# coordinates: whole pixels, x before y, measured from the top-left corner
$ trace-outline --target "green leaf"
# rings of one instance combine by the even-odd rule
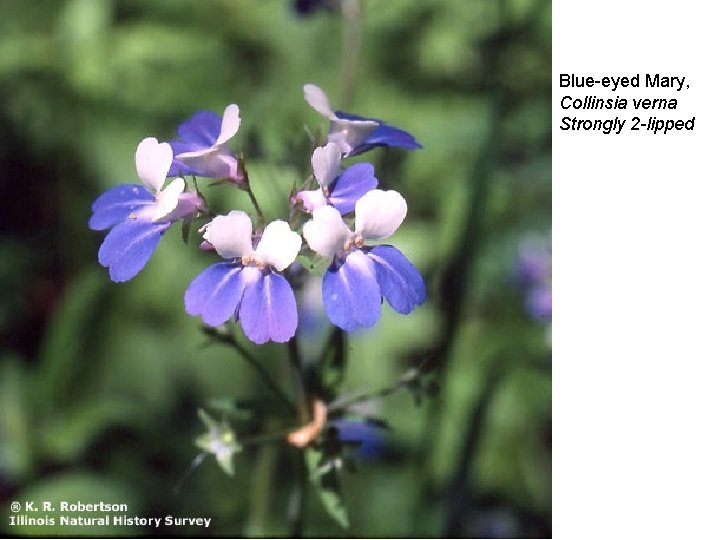
[[[349,528],[349,520],[347,511],[341,495],[338,477],[336,468],[326,461],[324,461],[322,453],[316,449],[308,447],[305,452],[305,457],[309,475],[311,481],[318,493],[322,504],[331,518],[343,528]]]
[[[65,292],[62,302],[54,312],[44,336],[39,355],[41,368],[38,372],[34,392],[39,409],[43,413],[61,403],[66,404],[88,388],[78,381],[88,381],[88,365],[77,360],[87,357],[89,345],[100,317],[106,299],[104,294],[107,290],[107,279],[103,272],[93,269],[76,276]]]

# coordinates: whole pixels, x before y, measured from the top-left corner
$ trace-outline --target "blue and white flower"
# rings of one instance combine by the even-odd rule
[[[218,326],[231,319],[239,320],[245,334],[253,342],[261,344],[271,340],[277,342],[286,342],[295,334],[297,323],[297,307],[291,286],[281,273],[295,260],[302,244],[301,236],[290,229],[288,223],[279,220],[271,222],[265,229],[256,245],[253,244],[252,225],[249,215],[241,211],[233,211],[226,215],[216,217],[201,230],[204,239],[215,248],[218,254],[229,261],[211,265],[191,282],[185,294],[185,307],[188,314],[200,316],[205,323],[211,326]]]
[[[174,179],[163,189],[164,183],[173,158],[171,146],[167,143],[160,143],[154,138],[146,138],[138,144],[135,157],[137,173],[144,185],[124,184],[113,187],[98,197],[93,204],[89,227],[94,230],[111,229],[100,248],[98,257],[101,265],[109,268],[110,276],[113,281],[122,282],[132,279],[147,263],[162,236],[175,221],[194,216],[198,210],[204,209],[204,200],[194,192],[185,192],[185,181],[181,178]]]
[[[328,97],[320,87],[308,83],[304,87],[304,96],[309,105],[331,121],[328,136],[328,142],[336,143],[345,157],[357,155],[379,146],[389,146],[413,150],[423,148],[410,133],[385,123],[379,120],[333,110]]]
[[[180,174],[222,179],[228,179],[236,183],[241,183],[245,181],[242,171],[238,174],[238,161],[232,154],[227,143],[237,132],[241,122],[238,105],[232,104],[227,106],[222,117],[212,111],[199,111],[189,120],[181,124],[178,129],[179,140],[170,141],[174,158],[170,174],[175,175]]]
[[[335,207],[343,215],[352,212],[358,199],[369,191],[377,187],[378,181],[374,174],[374,166],[369,163],[356,163],[343,171],[340,165],[342,157],[340,148],[337,144],[330,142],[324,146],[316,148],[312,156],[311,161],[314,175],[320,187],[316,190],[300,191],[295,196],[295,200],[301,200],[305,211],[312,212],[321,206],[330,205]]]
[[[324,307],[331,322],[343,330],[351,331],[361,327],[367,328],[373,326],[380,317],[381,304],[383,297],[396,312],[407,314],[424,302],[426,294],[424,282],[419,272],[398,249],[389,245],[364,246],[367,240],[383,240],[395,232],[406,216],[407,206],[403,197],[397,191],[385,191],[375,189],[368,192],[357,201],[355,209],[355,231],[351,231],[336,208],[324,205],[313,212],[313,218],[304,225],[303,233],[310,248],[320,255],[331,259],[331,263],[324,275],[322,290]]]

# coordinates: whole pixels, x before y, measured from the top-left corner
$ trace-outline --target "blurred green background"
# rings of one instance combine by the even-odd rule
[[[235,456],[235,477],[228,477],[209,458],[175,490],[197,453],[194,439],[204,431],[196,410],[225,399],[272,405],[274,399],[251,368],[230,349],[208,344],[197,318],[186,316],[181,298],[189,282],[212,258],[196,251],[197,233],[184,246],[178,225],[168,233],[146,268],[131,282],[114,285],[96,259],[103,235],[86,229],[92,200],[111,185],[136,181],[133,157],[136,143],[144,137],[173,138],[177,124],[201,108],[220,112],[231,101],[241,106],[242,125],[238,137],[257,196],[271,218],[284,217],[283,205],[294,181],[306,178],[310,146],[303,126],[326,129],[324,122],[303,100],[302,85],[312,81],[326,90],[335,106],[408,129],[425,147],[415,152],[380,149],[358,159],[374,161],[381,188],[400,190],[409,201],[408,219],[392,240],[424,274],[430,298],[409,317],[385,308],[379,325],[351,337],[348,369],[342,395],[390,386],[409,368],[423,362],[439,391],[417,403],[405,389],[366,406],[389,423],[379,454],[358,462],[359,474],[340,474],[352,528],[343,531],[326,515],[315,493],[307,493],[303,534],[314,536],[399,536],[548,537],[551,533],[551,363],[549,320],[537,321],[525,310],[526,291],[517,280],[518,253],[525,238],[549,234],[551,221],[550,116],[551,1],[547,0],[363,0],[362,45],[355,69],[343,43],[347,23],[341,13],[325,10],[299,17],[289,0],[1,0],[0,5],[0,159],[4,200],[0,241],[0,531],[14,535],[125,535],[281,536],[291,534],[287,508],[293,499],[294,449],[283,445],[252,446]],[[122,502],[137,516],[213,517],[211,529],[69,528],[8,527],[10,500]],[[284,388],[293,389],[284,347],[247,344]],[[205,189],[218,210],[249,207],[243,193],[222,187]],[[245,418],[234,424],[239,437],[272,429],[263,418]]]

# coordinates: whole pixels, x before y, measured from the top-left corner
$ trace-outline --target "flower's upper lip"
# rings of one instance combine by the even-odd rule
[[[231,154],[227,143],[237,132],[241,123],[239,108],[236,104],[230,104],[225,109],[222,117],[216,113],[209,111],[201,111],[197,113],[178,128],[179,138],[171,141],[174,154],[170,171],[174,174],[191,174],[199,176],[214,178],[228,178],[237,179],[237,160]]]

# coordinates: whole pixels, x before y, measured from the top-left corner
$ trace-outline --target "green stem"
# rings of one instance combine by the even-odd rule
[[[289,516],[291,524],[290,538],[301,538],[303,534],[303,528],[305,509],[305,495],[307,479],[307,474],[304,457],[304,452],[298,452],[298,464],[295,476],[296,480],[294,496],[296,497],[290,509]],[[296,335],[288,341],[288,356],[290,364],[295,372],[298,389],[297,410],[301,424],[307,422],[311,417],[308,401],[308,392],[306,387],[298,341]]]
[[[247,192],[251,202],[258,216],[258,225],[261,226],[265,224],[265,218],[258,201],[254,194],[251,187],[249,175],[245,166],[244,160],[241,155],[238,159],[238,166],[241,174],[245,179],[244,185],[238,187]]]
[[[479,444],[484,440],[488,426],[488,417],[492,401],[499,389],[505,373],[504,369],[507,363],[501,360],[505,359],[496,359],[491,363],[486,376],[487,380],[484,387],[477,396],[471,410],[466,426],[465,435],[456,464],[456,468],[447,494],[447,515],[444,536],[450,538],[461,536],[463,519],[467,511],[470,499],[468,480],[473,463],[477,458]]]
[[[297,405],[297,409],[301,422],[305,422],[309,420],[310,416],[308,411],[307,396],[299,348],[296,336],[293,336],[288,343],[288,358],[295,374],[299,393]]]
[[[231,332],[220,332],[217,328],[207,327],[203,329],[207,335],[215,339],[219,342],[227,345],[231,347],[254,368],[256,372],[272,393],[278,397],[285,407],[294,412],[295,408],[290,400],[275,382],[268,372],[264,369],[261,363],[246,349],[240,344]]]
[[[407,372],[397,381],[392,385],[378,389],[378,390],[338,399],[328,405],[328,413],[334,412],[362,402],[368,401],[385,397],[395,392],[400,389],[404,388],[419,377],[420,371],[416,369],[412,369]]]
[[[246,189],[252,204],[257,214],[259,223],[257,224],[260,226],[264,225],[265,221],[265,218],[263,213],[251,187],[250,188],[249,180]]]
[[[297,472],[296,477],[296,482],[289,510],[289,516],[291,524],[289,538],[301,538],[303,535],[304,517],[305,513],[307,485],[308,474],[306,468],[304,452],[297,452],[296,463]]]
[[[268,536],[268,525],[274,494],[274,480],[277,470],[279,451],[279,447],[267,445],[260,448],[255,460],[250,488],[252,495],[250,499],[250,507],[247,526],[245,533],[248,537]]]
[[[256,436],[239,439],[237,440],[242,446],[259,445],[275,442],[285,442],[288,435],[297,429],[297,426],[292,426],[284,429],[280,431],[258,435]]]
[[[342,0],[341,7],[344,19],[341,67],[342,65],[341,80],[341,104],[342,108],[349,108],[353,100],[360,57],[362,32],[361,9],[359,0]]]

